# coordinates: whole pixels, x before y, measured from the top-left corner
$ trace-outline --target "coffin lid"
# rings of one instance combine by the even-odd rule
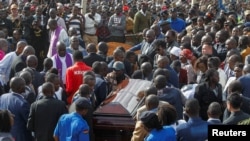
[[[150,81],[138,79],[129,79],[128,85],[123,88],[124,89],[119,90],[114,99],[108,103],[105,104],[98,107],[94,113],[94,115],[103,115],[122,116],[126,116],[133,117],[136,113],[137,108],[142,104],[142,100],[138,100],[138,94],[143,90],[144,90],[152,85],[152,82]]]

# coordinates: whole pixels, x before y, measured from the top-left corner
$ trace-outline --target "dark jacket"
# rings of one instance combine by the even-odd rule
[[[203,120],[207,120],[208,119],[207,112],[208,106],[213,102],[217,102],[221,104],[222,106],[222,88],[221,84],[218,83],[217,86],[217,97],[216,95],[209,87],[209,86],[208,82],[206,82],[198,84],[195,90],[194,98],[195,98],[199,101],[200,109],[200,116]]]
[[[39,100],[35,102],[31,105],[30,112],[27,125],[27,128],[35,133],[35,135],[36,141],[54,141],[53,136],[54,130],[58,121],[58,120],[62,114],[68,113],[65,103],[52,97],[43,97],[45,98]]]
[[[32,139],[31,132],[27,129],[26,124],[27,126],[27,121],[29,113],[30,106],[29,104],[24,98],[21,94],[13,93],[6,93],[8,94],[3,94],[0,98],[0,109],[8,109],[11,113],[15,115],[14,120],[15,121],[13,127],[12,125],[11,133],[13,137],[14,139],[15,137],[15,141],[32,141]]]
[[[84,57],[83,62],[84,60],[85,64],[91,67],[92,67],[92,64],[96,61],[104,61],[105,63],[106,60],[100,56],[95,53],[92,53],[88,54],[88,55]]]

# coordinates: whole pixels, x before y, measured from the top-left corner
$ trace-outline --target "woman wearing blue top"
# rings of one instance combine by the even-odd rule
[[[146,131],[147,130],[149,132],[148,136],[143,140],[148,141],[176,141],[176,139],[175,130],[170,126],[162,126],[159,121],[158,118],[158,117],[155,112],[149,111],[147,111],[142,113],[141,117],[140,117]]]

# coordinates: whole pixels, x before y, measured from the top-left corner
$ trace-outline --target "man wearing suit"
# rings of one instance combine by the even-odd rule
[[[96,84],[95,85],[94,92],[96,99],[96,107],[100,105],[105,99],[108,94],[109,90],[108,92],[108,83],[105,79],[104,77],[105,77],[107,73],[106,74],[108,67],[106,62],[101,62],[97,61],[95,62],[94,62],[92,66],[92,70],[94,71],[95,75]]]
[[[146,33],[145,42],[142,43],[141,48],[141,54],[147,55],[152,59],[150,60],[154,60],[154,57],[156,53],[154,47],[153,48],[152,44],[156,37],[155,32],[153,29],[149,29]]]
[[[44,80],[42,74],[36,70],[36,68],[38,64],[38,58],[34,55],[28,55],[26,61],[26,66],[28,66],[24,69],[28,69],[31,70],[33,78],[32,81],[32,85],[33,83],[35,93],[37,94],[38,87],[42,85],[44,81],[42,80]],[[19,73],[20,74],[21,71],[19,72],[17,72],[17,77]]]
[[[10,87],[12,91],[11,93],[3,94],[0,98],[0,109],[6,109],[8,110],[15,115],[14,120],[14,125],[12,126],[11,133],[12,135],[15,139],[15,141],[32,141],[32,138],[31,133],[26,127],[28,117],[29,113],[30,106],[28,103],[21,94],[24,92],[25,92],[25,82],[22,78],[18,77],[13,77],[10,81]]]
[[[28,45],[29,46],[27,46],[24,48],[22,53],[21,54],[21,55],[14,59],[11,65],[11,67],[9,79],[10,79],[14,76],[15,76],[16,73],[20,71],[24,68],[26,67],[26,63],[25,62],[28,55],[34,55],[35,53],[35,51],[33,47]]]
[[[220,118],[222,114],[222,109],[221,105],[217,102],[214,102],[210,103],[210,104],[207,111],[208,117],[208,118],[207,122],[212,125],[215,124],[222,124],[221,120],[220,119]]]
[[[223,124],[230,125],[236,125],[240,122],[246,119],[250,118],[250,115],[242,111],[240,107],[241,107],[242,103],[242,98],[238,92],[236,92],[231,94],[230,94],[227,99],[227,108],[231,113],[229,117],[225,120],[224,119]]]
[[[54,86],[51,82],[47,82],[42,85],[42,91],[44,95],[44,97],[31,105],[30,112],[27,125],[27,128],[35,133],[35,140],[38,141],[54,141],[53,137],[53,133],[59,118],[63,114],[67,113],[67,109],[65,103],[61,101],[54,98],[53,96],[55,92]]]
[[[94,62],[97,61],[105,61],[104,58],[96,54],[97,51],[96,46],[95,44],[91,43],[87,45],[87,50],[88,54],[86,57],[85,55],[83,60],[86,64],[87,65],[91,67]]]
[[[184,123],[177,126],[176,131],[177,140],[196,141],[206,140],[208,137],[208,122],[201,119],[201,117],[199,117],[199,114],[200,108],[198,100],[194,98],[190,98],[192,99],[188,99],[185,104],[185,112],[189,119],[188,119],[187,123]]]

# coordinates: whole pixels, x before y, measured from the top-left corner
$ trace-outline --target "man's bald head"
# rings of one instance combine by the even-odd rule
[[[10,87],[12,91],[18,94],[20,94],[24,92],[25,90],[25,80],[23,78],[19,77],[13,77],[10,81]]]
[[[28,57],[27,55],[26,64],[27,66],[32,68],[36,68],[38,63],[38,58],[34,55],[29,55]]]
[[[91,92],[91,89],[88,84],[81,84],[79,87],[79,93],[81,97],[89,97]]]
[[[34,55],[35,54],[35,50],[32,46],[28,45],[26,46],[25,46],[23,50],[22,55],[26,56],[30,55]]]
[[[145,38],[148,43],[152,43],[155,39],[156,38],[156,34],[154,30],[153,29],[149,29],[146,33],[146,37]]]
[[[106,42],[99,42],[98,45],[98,51],[103,53],[106,54],[108,53],[108,46]]]
[[[54,31],[57,27],[57,20],[55,19],[50,19],[48,22],[48,23],[50,30]]]
[[[75,35],[76,36],[77,35],[77,31],[76,28],[72,27],[71,26],[68,30],[68,34],[70,38],[71,37]]]
[[[96,53],[97,52],[96,45],[94,43],[90,43],[86,46],[88,47],[86,48],[88,53]]]
[[[243,68],[243,73],[246,74],[250,74],[250,64],[246,64]]]
[[[166,87],[167,83],[167,80],[165,76],[163,75],[157,75],[154,79],[154,83],[156,88],[158,89],[162,89]]]
[[[32,83],[32,74],[28,71],[21,71],[19,75],[19,76],[25,80],[26,85],[28,85]]]
[[[147,110],[151,110],[157,108],[159,104],[159,100],[158,96],[154,95],[148,95],[145,100],[145,103]]]
[[[53,96],[55,92],[55,89],[53,83],[49,82],[45,82],[42,86],[42,89],[43,95],[48,96]]]
[[[203,45],[205,43],[212,44],[213,40],[211,36],[209,35],[204,35],[201,39],[201,44]]]
[[[17,45],[16,46],[16,51],[17,55],[21,54],[23,51],[25,47],[26,45],[27,47],[27,43],[24,41],[18,41]]]

